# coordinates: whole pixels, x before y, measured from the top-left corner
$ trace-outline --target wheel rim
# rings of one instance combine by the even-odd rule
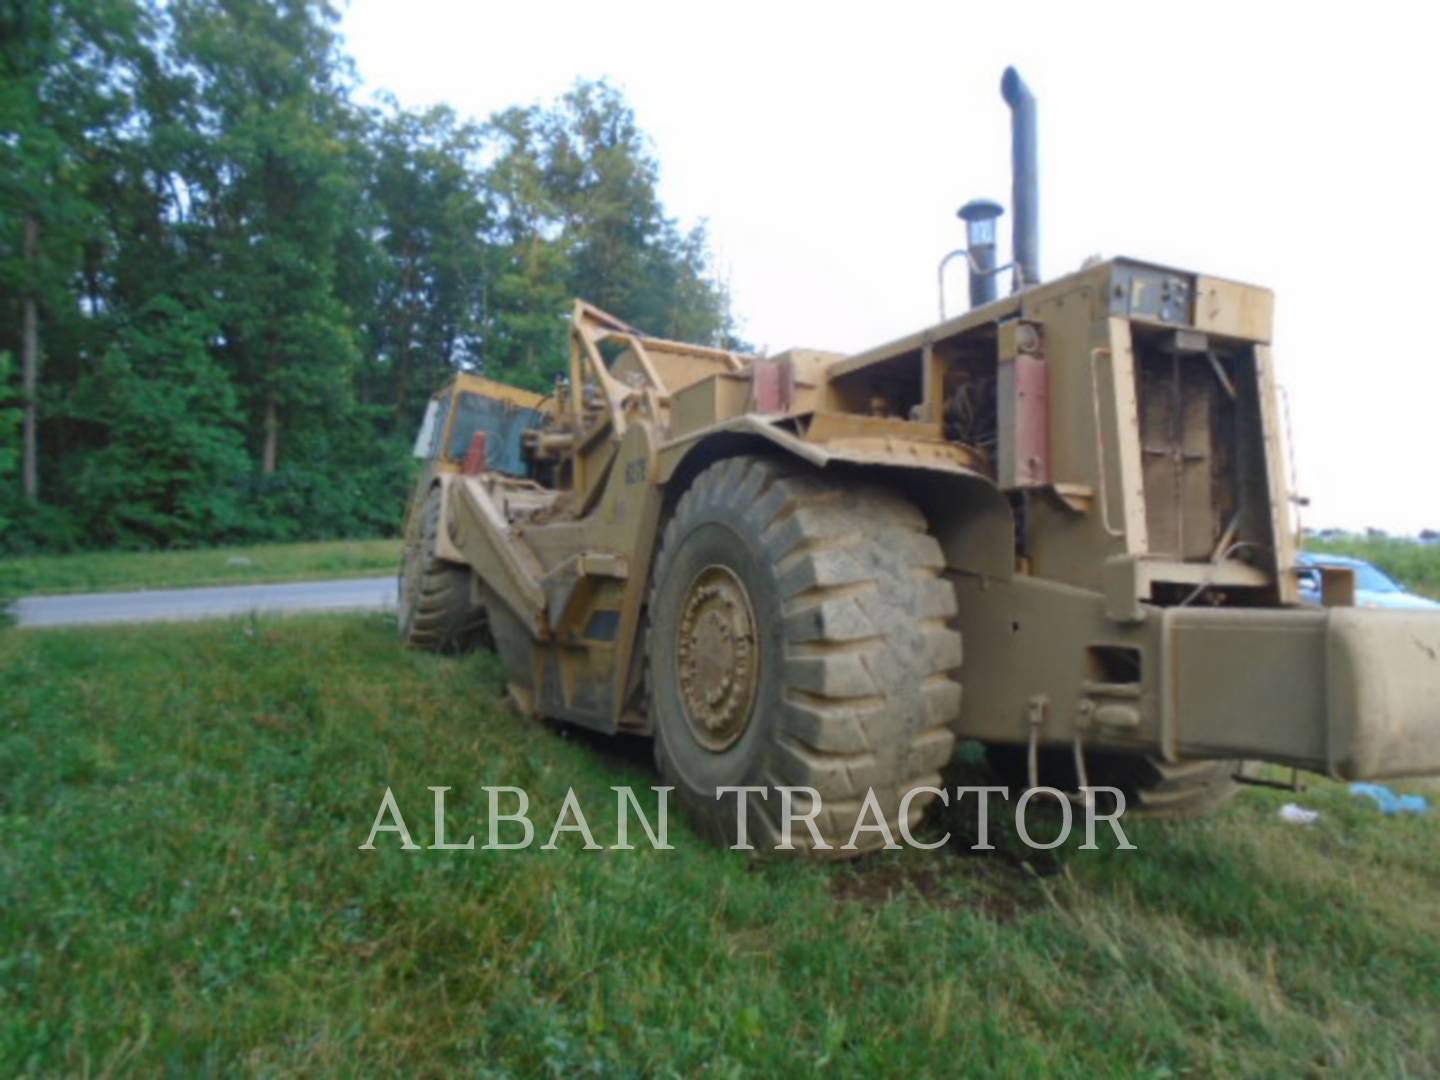
[[[704,567],[685,591],[677,633],[677,651],[681,706],[697,743],[709,750],[720,753],[737,743],[749,725],[758,686],[759,656],[755,617],[748,593],[739,578],[727,567],[717,564]]]

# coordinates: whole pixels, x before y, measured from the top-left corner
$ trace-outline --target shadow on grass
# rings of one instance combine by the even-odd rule
[[[540,721],[555,738],[576,743],[602,763],[618,771],[637,772],[649,778],[648,782],[658,784],[660,780],[654,762],[653,746],[651,737],[629,734],[608,734],[554,720]]]
[[[1345,875],[1281,853],[1289,847],[1324,849],[1352,841],[1294,830],[1276,818],[1279,797],[1246,790],[1228,806],[1199,820],[1161,823],[1127,816],[1121,823],[1135,851],[1117,850],[1115,837],[1103,822],[1095,831],[1099,850],[1083,850],[1085,831],[1081,811],[1074,809],[1069,839],[1050,851],[1027,845],[1016,826],[1014,788],[1010,800],[992,794],[982,831],[979,798],[974,792],[955,799],[955,789],[1003,785],[1005,781],[969,746],[944,772],[942,785],[951,795],[948,805],[937,804],[913,833],[917,842],[936,847],[879,852],[839,861],[807,861],[759,851],[745,856],[748,872],[786,887],[807,876],[833,899],[878,912],[898,900],[944,911],[964,911],[997,924],[1008,924],[1040,911],[1085,908],[1098,904],[1135,904],[1225,938],[1256,935],[1272,942],[1289,940],[1298,944],[1330,935],[1347,955],[1358,957],[1383,946],[1385,914],[1374,897],[1352,896],[1349,902],[1374,918],[1349,920],[1341,931],[1332,925],[1333,898]],[[544,726],[549,738],[577,744],[612,784],[659,785],[649,737],[613,736],[549,721]],[[1031,837],[1043,844],[1059,834],[1062,816],[1053,798],[1031,802],[1025,819]]]

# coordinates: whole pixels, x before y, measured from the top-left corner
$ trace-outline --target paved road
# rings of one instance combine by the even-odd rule
[[[23,597],[12,608],[20,627],[31,627],[204,619],[247,614],[251,612],[280,613],[393,610],[396,599],[396,578],[391,575],[313,582]]]

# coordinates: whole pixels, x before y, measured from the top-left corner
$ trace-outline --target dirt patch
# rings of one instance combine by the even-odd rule
[[[964,863],[907,865],[902,860],[858,862],[832,878],[828,892],[837,900],[877,908],[908,896],[935,907],[967,910],[1001,923],[1008,923],[1042,903],[1043,898],[1030,872],[1002,860],[968,860]]]

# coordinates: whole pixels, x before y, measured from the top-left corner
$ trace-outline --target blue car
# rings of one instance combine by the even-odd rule
[[[1440,603],[1409,592],[1372,564],[1356,558],[1331,554],[1302,553],[1297,557],[1301,600],[1317,606],[1321,603],[1321,582],[1320,567],[1338,567],[1354,570],[1356,582],[1356,605],[1360,607],[1420,610],[1440,610]]]

